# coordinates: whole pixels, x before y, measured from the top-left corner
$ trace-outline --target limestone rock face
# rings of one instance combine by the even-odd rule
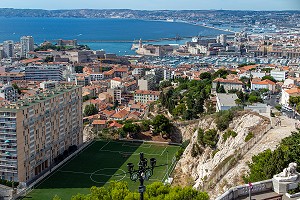
[[[200,146],[197,141],[198,129],[194,133],[190,139],[190,143],[183,154],[177,165],[175,169],[174,183],[180,185],[192,185],[196,188],[202,188],[203,180],[210,176],[212,172],[218,165],[220,163],[229,156],[235,153],[238,148],[245,144],[245,138],[249,132],[260,126],[267,121],[267,119],[257,114],[248,112],[249,113],[244,113],[240,116],[234,118],[232,122],[230,123],[229,128],[237,133],[237,136],[235,137],[230,136],[225,142],[223,139],[223,134],[227,131],[222,132],[218,131],[219,136],[219,140],[217,144],[217,149],[215,155],[212,154],[214,150],[209,147],[203,147],[203,152],[195,157],[191,157],[191,152],[194,144],[198,144]],[[198,128],[202,128],[205,131],[209,129],[215,129],[217,130],[214,118],[212,117],[207,117],[201,120],[200,120]]]

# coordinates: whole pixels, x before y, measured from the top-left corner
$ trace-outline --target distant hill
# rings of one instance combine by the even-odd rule
[[[141,10],[119,9],[84,9],[62,10],[53,10],[31,9],[22,9],[4,8],[0,8],[0,16],[3,17],[64,17],[87,18],[127,18],[150,19],[165,20],[170,18],[180,20],[199,20],[199,17],[213,14],[215,16],[233,16],[243,16],[247,15],[258,16],[257,14],[258,12],[263,15],[269,13],[280,13],[281,16],[282,13],[291,14],[295,13],[299,14],[300,11],[241,11],[219,10]]]

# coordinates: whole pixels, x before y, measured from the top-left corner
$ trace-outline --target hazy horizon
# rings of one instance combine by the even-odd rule
[[[58,0],[47,1],[33,0],[0,0],[0,8],[30,9],[58,10],[85,9],[121,9],[144,10],[238,10],[261,11],[271,11],[300,10],[300,4],[299,0],[250,0],[252,1],[244,0],[213,0],[209,2],[205,0],[163,0],[165,1],[157,0],[115,0],[110,2],[101,0],[85,0],[83,6],[82,0],[74,0],[71,2],[66,2]]]

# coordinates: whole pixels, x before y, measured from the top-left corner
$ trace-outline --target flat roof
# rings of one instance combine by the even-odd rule
[[[26,105],[21,106],[18,107],[20,108],[5,108],[5,106],[1,107],[0,108],[0,112],[3,111],[18,112],[16,111],[22,110],[26,108],[34,105],[51,99],[55,97],[78,88],[80,88],[83,86],[72,85],[71,87],[67,88],[61,88],[61,90],[57,90],[53,89],[54,90],[47,90],[50,91],[47,96],[45,96],[43,95],[48,93],[44,92],[40,94],[34,96],[31,98],[36,98],[31,103],[27,100],[20,100],[13,104],[17,104],[18,102],[19,106],[22,102]],[[51,92],[54,91],[54,94]],[[40,99],[37,98],[40,97]],[[80,95],[81,97],[81,94]],[[26,104],[25,103],[26,101]]]
[[[217,98],[219,101],[222,107],[223,106],[237,106],[237,104],[235,102],[236,98],[237,100],[238,98],[236,94],[220,93],[217,93]]]

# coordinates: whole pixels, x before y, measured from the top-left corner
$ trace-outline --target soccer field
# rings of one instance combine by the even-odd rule
[[[135,166],[136,169],[139,161],[139,153],[143,152],[148,161],[152,157],[157,158],[157,165],[170,164],[167,166],[162,166],[154,169],[154,174],[149,180],[144,182],[146,185],[153,182],[166,180],[167,174],[167,169],[172,169],[174,155],[178,151],[179,146],[151,143],[137,143],[118,141],[96,141],[83,151],[74,157],[64,165],[42,181],[35,187],[33,191],[28,194],[25,198],[29,198],[33,200],[51,200],[56,194],[64,200],[69,200],[72,195],[76,195],[78,193],[88,193],[91,186],[102,186],[113,180],[118,181],[124,181],[128,182],[129,187],[132,191],[137,190],[139,183],[131,181],[127,173],[127,163],[132,162]]]

